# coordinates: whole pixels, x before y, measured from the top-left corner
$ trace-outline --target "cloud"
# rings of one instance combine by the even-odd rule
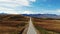
[[[33,14],[33,12],[31,11],[24,11],[23,14]]]
[[[37,1],[35,0],[0,0],[0,5],[7,6],[15,7],[20,6],[30,6],[30,1],[33,2]]]
[[[12,9],[4,8],[5,7],[0,7],[0,13],[4,12],[2,13],[13,14],[18,14],[18,12],[17,12]]]
[[[35,2],[37,0],[0,0],[0,13],[5,12],[3,13],[14,14],[19,14],[19,12],[21,13],[25,12],[23,13],[29,13],[31,11],[21,11],[17,12],[19,11],[15,11],[16,9],[15,8],[19,7],[17,6],[21,7],[26,6],[30,6],[31,1],[32,2]],[[8,8],[7,9],[7,7],[8,7]]]
[[[58,12],[60,12],[60,9],[57,9],[59,10],[55,10]]]
[[[34,2],[37,0],[28,0]]]
[[[45,14],[55,14],[60,15],[60,9],[49,10],[47,9],[42,9],[42,11],[41,9],[39,13],[42,14],[40,13]]]
[[[21,14],[45,14],[43,12],[39,12],[29,11],[25,11]]]
[[[13,9],[9,9],[11,8],[7,9],[9,8],[0,7],[0,13],[4,12],[2,13],[13,14],[34,14],[34,12],[30,11],[26,11],[28,10],[24,11],[16,11]]]

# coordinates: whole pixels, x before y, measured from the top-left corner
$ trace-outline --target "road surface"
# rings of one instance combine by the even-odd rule
[[[37,32],[33,25],[31,18],[30,17],[29,25],[28,29],[27,34],[37,34]]]

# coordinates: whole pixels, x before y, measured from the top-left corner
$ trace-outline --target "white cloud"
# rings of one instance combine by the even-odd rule
[[[14,7],[19,6],[29,6],[30,5],[30,1],[33,2],[37,1],[35,0],[0,0],[0,5],[10,6],[8,5],[12,6],[16,6]]]
[[[59,15],[60,13],[60,9],[50,10],[44,10],[44,9],[40,11],[40,13],[45,14],[55,14]]]
[[[39,12],[27,11],[23,11],[22,15],[23,14],[45,14],[43,12]]]
[[[57,9],[59,10],[55,10],[58,12],[60,12],[60,9]]]
[[[19,5],[14,4],[11,4],[5,3],[7,4],[0,4],[0,8],[1,6],[5,7],[9,7],[14,8]]]
[[[33,14],[33,12],[31,11],[24,11],[23,14]]]
[[[31,11],[16,11],[13,9],[9,9],[11,8],[7,9],[9,8],[0,7],[0,13],[4,12],[2,13],[13,14],[35,14]]]
[[[0,0],[0,13],[5,12],[3,13],[14,14],[19,14],[19,13],[18,11],[14,11],[17,10],[15,8],[19,6],[21,7],[26,6],[30,6],[30,2],[35,2],[37,0]],[[22,12],[22,14],[24,13],[28,14],[33,12],[27,11],[21,11],[23,12],[20,11],[21,14]],[[6,8],[9,7],[11,8]],[[14,9],[11,9],[12,8]]]
[[[4,8],[5,7],[0,7],[0,13],[4,12],[2,13],[13,14],[18,14],[18,12],[17,12],[12,9]]]
[[[8,11],[6,12],[5,10],[5,13],[10,14],[20,14],[15,11]]]
[[[28,0],[34,2],[37,0]]]

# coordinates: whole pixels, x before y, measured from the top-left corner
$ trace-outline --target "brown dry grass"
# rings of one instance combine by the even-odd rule
[[[60,20],[45,20],[35,19],[34,17],[33,21],[37,27],[38,26],[39,26],[47,30],[51,31],[60,32]]]
[[[29,19],[29,18],[25,16],[19,15],[0,15],[0,34],[16,34],[20,32],[21,32],[22,29],[26,27],[24,26],[29,23],[27,23]]]

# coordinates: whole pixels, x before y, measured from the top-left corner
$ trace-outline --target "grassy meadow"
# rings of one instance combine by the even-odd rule
[[[56,19],[41,19],[33,18],[33,23],[34,21],[33,25],[34,24],[37,30],[40,30],[38,31],[42,34],[60,34],[60,20]]]
[[[27,24],[29,23],[27,23],[29,19],[30,18],[20,15],[0,15],[0,34],[21,34],[24,29],[25,29],[26,25]]]

